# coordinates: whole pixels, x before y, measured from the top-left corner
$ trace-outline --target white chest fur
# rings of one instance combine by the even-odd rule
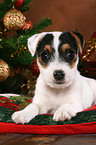
[[[92,106],[93,98],[93,94],[91,90],[91,89],[86,81],[86,79],[84,79],[77,71],[77,74],[74,81],[72,83],[69,87],[65,88],[58,89],[54,88],[52,88],[44,83],[44,82],[41,77],[41,76],[39,77],[37,81],[38,81],[36,88],[35,96],[34,97],[33,101],[38,104],[38,103],[43,105],[43,107],[46,106],[47,111],[51,110],[54,109],[52,110],[57,110],[58,108],[64,104],[74,104],[74,102],[79,102],[82,106],[83,109],[85,109],[89,107],[91,104]]]

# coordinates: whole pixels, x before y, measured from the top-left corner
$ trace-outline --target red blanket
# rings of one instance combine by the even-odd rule
[[[53,115],[51,114],[45,114],[36,116],[36,117],[27,124],[21,125],[23,124],[16,124],[12,121],[11,116],[12,115],[14,111],[23,109],[23,108],[31,102],[31,100],[21,96],[19,97],[10,97],[10,99],[9,99],[6,97],[0,96],[0,133],[23,133],[40,134],[64,134],[62,135],[71,134],[81,134],[96,133],[96,105],[95,105],[92,107],[87,109],[82,112],[80,112],[74,117],[70,120],[67,120],[63,122],[60,121],[58,122],[53,121]]]

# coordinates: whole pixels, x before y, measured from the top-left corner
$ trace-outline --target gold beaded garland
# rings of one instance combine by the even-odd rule
[[[26,53],[29,52],[28,49],[28,47],[23,45],[22,46],[18,46],[18,48],[15,52],[10,54],[10,59],[16,56],[20,56],[21,51],[22,52]]]
[[[94,38],[88,41],[88,43],[89,49],[87,49],[86,54],[81,58],[84,60],[89,61],[88,57],[93,49],[96,53],[96,38]]]
[[[5,39],[6,38],[7,30],[4,26],[2,22],[0,22],[0,40],[1,38]]]
[[[22,11],[19,11],[13,7],[12,9],[5,13],[7,14],[4,15],[3,22],[5,26],[8,30],[19,30],[24,26],[25,20],[26,19],[22,13],[20,12]]]

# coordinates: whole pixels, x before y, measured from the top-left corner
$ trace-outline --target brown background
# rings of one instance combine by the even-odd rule
[[[82,33],[84,36],[86,41],[88,40],[94,31],[96,31],[96,0],[32,0],[34,1],[30,4],[29,5],[29,12],[24,13],[27,18],[27,19],[31,20],[33,24],[36,24],[43,16],[48,17],[52,19],[53,23],[53,24],[43,31],[55,31],[60,30],[58,31],[74,30],[78,29],[80,33]],[[14,134],[1,134],[0,139],[1,139],[0,142],[2,145],[6,144],[7,145],[23,144],[24,145],[45,144],[49,143],[47,144],[54,145],[60,144],[60,145],[64,143],[66,145],[70,144],[73,145],[82,144],[95,145],[96,143],[96,135],[82,135],[76,136],[78,135],[70,136],[56,136],[44,137],[48,138],[48,143],[45,139],[45,142],[41,140],[39,144],[38,138],[37,137],[37,142],[38,143],[34,142],[34,136],[30,135]],[[1,3],[4,0],[0,0]],[[39,137],[41,136],[36,136]],[[52,139],[53,141],[50,140]]]
[[[25,14],[27,18],[27,19],[31,20],[34,24],[38,23],[40,19],[44,17],[44,16],[47,17],[51,18],[53,24],[43,31],[55,31],[60,30],[58,31],[74,30],[74,32],[77,28],[79,31],[79,32],[83,34],[85,38],[85,40],[88,40],[94,31],[96,31],[96,0],[33,0],[31,4],[29,6],[29,12],[28,12]]]
[[[84,35],[85,40],[87,41],[90,37],[95,30],[96,32],[96,0],[34,0],[30,3],[29,4],[29,11],[24,13],[24,14],[28,20],[31,20],[33,24],[35,24],[39,22],[41,18],[45,17],[43,16],[51,18],[53,24],[43,31],[58,31],[56,30],[62,31],[71,30],[75,31],[77,28],[79,32]],[[4,0],[0,0],[1,3]]]

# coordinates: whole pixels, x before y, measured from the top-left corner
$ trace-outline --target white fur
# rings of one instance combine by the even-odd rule
[[[28,122],[36,116],[36,115],[51,112],[49,113],[54,113],[53,119],[56,121],[63,121],[67,119],[70,119],[78,113],[76,112],[79,112],[91,106],[96,100],[96,81],[92,79],[86,78],[80,75],[80,74],[77,69],[77,67],[78,59],[74,68],[70,68],[69,64],[66,62],[59,62],[58,59],[58,54],[57,50],[59,43],[58,36],[62,33],[60,32],[49,32],[47,33],[52,33],[52,34],[57,37],[54,37],[54,42],[53,44],[56,50],[56,54],[55,59],[53,62],[48,65],[46,69],[41,66],[38,60],[37,60],[40,70],[40,74],[37,80],[35,95],[33,99],[33,102],[24,109],[22,111],[18,111],[13,114],[12,117],[13,121],[17,123],[23,123],[23,124]],[[28,43],[29,43],[33,46],[29,46],[29,49],[33,56],[34,55],[36,48],[36,46],[41,37],[45,35],[47,32],[45,33],[42,33],[38,35],[37,34],[28,39]],[[58,84],[54,83],[55,79],[54,81],[53,72],[56,70],[60,70],[62,69],[65,73],[65,79],[64,84]]]

